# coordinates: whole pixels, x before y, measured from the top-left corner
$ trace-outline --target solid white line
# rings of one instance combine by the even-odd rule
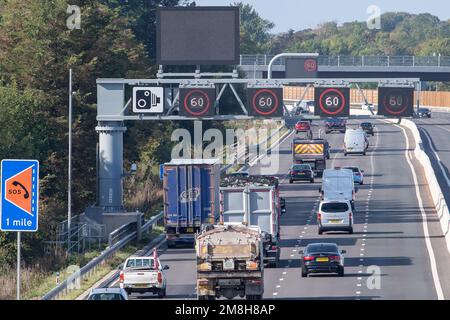
[[[439,300],[445,300],[440,281],[436,263],[434,252],[430,240],[428,226],[427,217],[423,206],[423,202],[418,183],[417,174],[416,176],[415,170],[410,158],[409,149],[409,140],[405,129],[401,126],[393,124],[401,129],[404,135],[406,141],[405,156],[411,172],[412,173],[415,189],[416,196],[421,213],[422,219],[422,223],[426,246],[430,260],[432,275],[437,296]]]

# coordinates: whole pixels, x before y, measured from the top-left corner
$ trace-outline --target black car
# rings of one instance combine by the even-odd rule
[[[364,122],[360,124],[360,128],[368,134],[374,136],[374,125],[372,123],[368,122]]]
[[[426,117],[431,118],[431,110],[427,108],[419,108],[418,116],[421,117]]]
[[[314,172],[309,164],[294,164],[291,168],[289,174],[289,183],[292,183],[291,184],[295,181],[309,181],[314,184]]]
[[[346,125],[347,123],[345,119],[335,118],[329,118],[325,120],[325,133],[327,134],[333,131],[338,131],[342,133],[345,133],[346,129]]]
[[[343,255],[347,252],[344,250],[340,251],[337,245],[333,243],[314,243],[307,246],[304,251],[300,251],[301,257],[300,263],[301,267],[302,277],[307,277],[311,273],[336,273],[340,277],[344,277],[344,259]]]

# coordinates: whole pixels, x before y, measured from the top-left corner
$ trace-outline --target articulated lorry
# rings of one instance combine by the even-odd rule
[[[280,248],[278,244],[280,239],[280,218],[282,211],[282,200],[279,193],[279,183],[277,177],[265,176],[226,176],[221,180],[220,193],[220,221],[226,224],[244,224],[250,227],[255,226],[261,230],[263,242],[263,261],[266,267],[277,267],[279,262],[280,254]]]
[[[172,248],[182,244],[193,246],[195,239],[195,234],[201,229],[202,225],[213,225],[219,217],[219,193],[220,167],[217,163],[216,159],[187,160],[177,159],[163,165],[164,215],[166,238],[168,247]]]
[[[228,299],[232,299],[238,296],[242,298],[246,297],[247,300],[261,300],[264,292],[264,267],[262,262],[263,248],[263,243],[260,230],[256,227],[250,228],[242,225],[222,225],[206,226],[196,237],[197,273],[197,292],[199,300],[213,300],[222,296]]]
[[[313,170],[317,176],[321,176],[323,172],[326,168],[326,160],[330,158],[329,145],[327,140],[323,139],[294,139],[292,144],[292,148],[293,162],[299,164],[310,164]]]

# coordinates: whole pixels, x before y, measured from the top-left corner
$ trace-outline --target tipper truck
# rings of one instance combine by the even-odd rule
[[[305,163],[306,164],[310,164],[313,170],[317,176],[321,176],[323,172],[326,168],[326,160],[330,158],[329,145],[327,140],[323,139],[294,139],[292,146],[293,162],[299,164]]]
[[[279,183],[277,177],[267,176],[250,176],[246,177],[230,176],[226,176],[222,178],[220,185],[220,221],[226,224],[244,224],[250,227],[255,225],[262,231],[263,247],[263,261],[266,267],[277,267],[279,262],[280,254],[280,248],[278,244],[280,239],[280,218],[282,209],[281,200],[279,192]]]
[[[257,227],[250,228],[243,225],[222,225],[207,226],[196,237],[197,273],[197,292],[199,300],[213,300],[222,296],[228,299],[232,299],[238,296],[242,298],[246,297],[247,300],[258,300],[262,299],[264,288],[263,276],[264,268],[262,261],[263,243],[260,231]]]
[[[201,229],[202,225],[214,225],[219,215],[219,194],[220,166],[215,159],[195,159],[189,160],[177,159],[163,165],[164,214],[164,218],[167,244],[170,249],[182,244],[193,246],[195,239],[195,234]]]

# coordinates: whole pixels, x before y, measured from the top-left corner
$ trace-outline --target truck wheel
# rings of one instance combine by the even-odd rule
[[[323,234],[323,231],[320,227],[318,230],[318,234],[321,235]]]
[[[130,289],[125,289],[125,290],[127,294],[127,295],[131,295],[132,294],[132,290]]]
[[[290,178],[289,183],[292,184],[293,182],[292,178],[291,180]]]

